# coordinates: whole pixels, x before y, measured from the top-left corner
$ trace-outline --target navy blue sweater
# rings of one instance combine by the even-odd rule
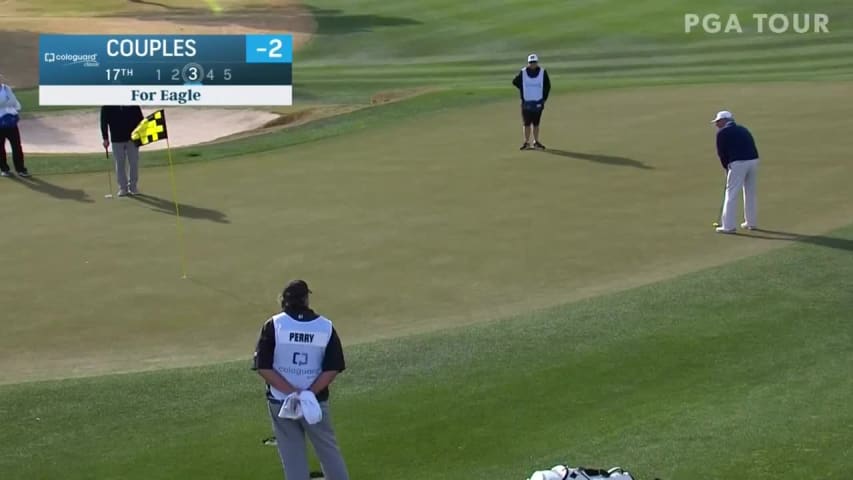
[[[100,116],[100,125],[103,139],[107,141],[108,137],[113,143],[130,141],[132,132],[144,118],[142,110],[139,106],[102,106]]]
[[[723,168],[727,170],[730,163],[736,161],[757,159],[759,156],[753,137],[747,128],[739,125],[732,121],[717,132],[716,142],[718,155]]]

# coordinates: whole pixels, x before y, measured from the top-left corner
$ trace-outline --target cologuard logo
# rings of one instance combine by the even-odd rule
[[[308,362],[308,356],[306,353],[298,352],[294,352],[292,358],[292,363],[295,365],[300,365],[298,366],[306,365]]]
[[[98,67],[99,65],[97,53],[87,54],[56,54],[53,52],[45,52],[43,58],[45,63],[61,62],[68,65],[82,64],[87,67]]]

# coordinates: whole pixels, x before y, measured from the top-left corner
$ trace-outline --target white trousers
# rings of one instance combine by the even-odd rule
[[[751,226],[757,226],[757,181],[756,181],[759,159],[730,162],[729,164],[725,196],[722,210],[721,227],[727,230],[737,229],[737,199],[742,189],[744,206],[744,221]]]

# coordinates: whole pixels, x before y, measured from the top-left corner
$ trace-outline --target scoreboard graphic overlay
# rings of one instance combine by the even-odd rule
[[[43,106],[89,106],[133,104],[143,106],[247,106],[292,105],[292,36],[288,34],[245,35],[64,35],[42,34],[40,38],[39,104]]]

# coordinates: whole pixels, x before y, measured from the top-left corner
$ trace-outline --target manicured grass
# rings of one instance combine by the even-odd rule
[[[853,226],[816,240],[662,283],[524,315],[504,321],[352,347],[345,336],[350,368],[333,388],[333,415],[353,478],[466,479],[522,478],[531,471],[558,463],[628,467],[640,478],[777,478],[780,472],[793,477],[841,478],[853,465],[847,448],[853,440],[853,410],[848,402],[853,390],[848,379],[853,363],[849,314],[853,307]],[[270,433],[259,379],[247,369],[252,343],[244,341],[245,361],[197,368],[1,387],[0,474],[3,478],[128,479],[277,478],[281,472],[274,449],[259,442]],[[726,237],[733,242],[761,242],[754,239]],[[260,322],[246,322],[245,328],[253,333]]]
[[[247,369],[256,335],[285,280],[303,276],[312,283],[317,307],[335,321],[349,351],[350,369],[335,386],[334,415],[354,478],[467,479],[519,478],[555,463],[630,467],[640,478],[841,477],[849,470],[853,411],[850,406],[853,227],[826,232],[850,223],[848,137],[852,10],[847,0],[820,0],[807,7],[831,16],[831,35],[684,34],[683,13],[803,11],[802,2],[769,0],[538,2],[503,0],[499,2],[312,0],[309,5],[319,27],[311,43],[295,57],[295,96],[298,104],[367,104],[377,92],[426,86],[438,92],[260,137],[174,151],[189,278],[182,280],[168,168],[162,152],[144,151],[141,199],[103,200],[108,185],[101,156],[27,156],[36,179],[0,181],[3,271],[0,299],[0,478],[224,479],[281,477],[275,450],[259,442],[270,434],[259,379]],[[725,237],[711,233],[723,180],[714,152],[710,114],[729,108],[756,134],[762,156],[759,190],[762,231]],[[542,129],[549,153],[519,152],[518,101],[510,80],[531,50],[539,53],[555,84]],[[36,0],[26,14],[112,14],[160,7],[113,1],[55,3]],[[198,10],[164,12],[177,22],[210,21],[200,1]],[[32,91],[18,88],[27,112],[37,112]],[[655,283],[719,264],[716,269]],[[39,383],[15,382],[85,376]],[[181,371],[161,368],[205,364]]]
[[[601,92],[553,98],[542,131],[550,153],[519,151],[516,101],[421,114],[409,121],[398,111],[396,125],[363,123],[355,133],[225,161],[184,165],[176,170],[190,280],[182,280],[168,168],[144,169],[140,187],[155,198],[104,200],[106,173],[42,177],[39,183],[3,182],[0,218],[16,219],[0,239],[0,251],[13,253],[4,261],[5,274],[16,281],[3,284],[4,312],[10,320],[0,341],[0,373],[5,381],[199,363],[238,357],[253,333],[244,327],[267,316],[285,279],[303,275],[316,284],[317,295],[353,342],[502,317],[529,308],[617,290],[747,256],[777,246],[779,242],[738,242],[712,234],[711,225],[718,213],[723,176],[715,154],[710,116],[725,103],[755,132],[764,159],[759,181],[761,224],[776,230],[815,235],[850,222],[847,152],[835,139],[844,137],[850,106],[836,100],[850,88],[843,82],[813,90],[801,84],[703,87],[673,87]],[[779,118],[796,116],[798,141],[791,143],[791,125]]]

